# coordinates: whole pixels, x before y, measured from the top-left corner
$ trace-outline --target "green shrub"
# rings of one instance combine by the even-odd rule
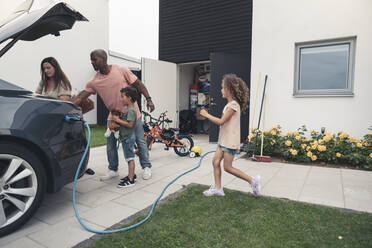
[[[264,131],[263,154],[270,156],[278,156],[287,161],[300,162],[308,163],[313,162],[332,164],[346,164],[353,167],[357,167],[369,170],[372,170],[372,131],[364,136],[362,140],[353,137],[344,132],[340,132],[336,135],[328,132],[321,133],[314,130],[310,130],[308,135],[306,126],[304,125],[293,132],[289,132],[285,135],[281,136],[281,128],[278,124],[268,131]],[[250,148],[256,146],[255,154],[259,154],[261,145],[261,130],[252,129],[243,148],[251,156],[254,150]]]

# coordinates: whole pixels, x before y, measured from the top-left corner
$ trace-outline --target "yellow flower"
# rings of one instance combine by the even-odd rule
[[[312,150],[316,150],[317,149],[317,145],[312,145],[311,148]]]
[[[303,149],[304,149],[308,146],[306,144],[302,144],[301,147]]]
[[[282,127],[278,124],[277,127],[278,129]]]
[[[317,156],[315,155],[314,155],[311,157],[312,161],[313,161],[317,160]]]
[[[357,143],[357,147],[360,148],[364,147],[363,146],[361,143]]]
[[[253,135],[252,133],[253,137],[254,137],[258,136],[257,135],[255,132]]]
[[[318,145],[318,141],[314,141],[313,144],[314,145]]]
[[[292,134],[289,130],[287,134],[289,135],[287,136],[289,136],[293,135]]]
[[[370,153],[369,157],[372,158],[372,153]]]
[[[307,146],[306,149],[306,151],[310,151],[311,147],[309,146]]]
[[[318,143],[322,145],[323,143],[324,145],[324,140],[319,140]]]
[[[326,142],[328,142],[334,137],[327,135],[323,137],[323,140]]]
[[[354,137],[350,136],[349,139],[350,142],[355,142],[356,141]]]
[[[311,151],[308,151],[307,154],[307,156],[311,158],[312,156],[313,155]]]
[[[300,140],[301,138],[301,137],[297,135],[295,138],[297,139],[295,140]]]
[[[313,129],[311,129],[310,132],[312,134],[316,133],[317,132]]]
[[[344,132],[341,132],[339,135],[340,139],[342,140],[347,138],[348,136],[348,134]]]
[[[364,143],[364,146],[369,147],[370,145],[366,140]]]
[[[293,143],[289,140],[287,140],[285,143],[286,146],[289,146]]]
[[[276,129],[272,129],[270,133],[271,133],[274,137],[277,133]]]
[[[305,138],[307,139],[304,139],[304,142],[309,142],[309,139]]]
[[[337,152],[336,155],[336,156],[340,158],[342,155],[342,154]]]
[[[360,139],[356,139],[357,144],[358,143],[361,143],[361,140]]]
[[[321,151],[326,151],[326,146],[322,145],[319,145],[318,147],[318,151],[323,152]]]
[[[273,145],[277,142],[275,140],[271,140],[270,143],[272,145]]]
[[[292,155],[296,156],[297,154],[297,150],[293,150],[292,148],[291,153]]]
[[[293,134],[296,136],[300,135],[299,134],[298,130],[297,132],[296,130]]]

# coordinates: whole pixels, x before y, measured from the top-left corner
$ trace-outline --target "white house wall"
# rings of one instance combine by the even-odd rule
[[[0,60],[0,78],[13,83],[30,90],[35,90],[40,80],[40,63],[43,58],[51,56],[55,57],[59,62],[63,70],[71,81],[72,87],[78,91],[82,90],[87,82],[92,78],[95,73],[90,62],[90,52],[95,49],[99,48],[108,50],[109,39],[108,28],[108,17],[109,13],[108,6],[108,0],[64,0],[69,4],[76,9],[87,18],[90,22],[76,22],[73,29],[61,32],[61,36],[57,37],[49,35],[32,42],[18,41]],[[96,123],[96,108],[94,110],[86,114],[85,117],[89,123]],[[95,96],[90,97],[95,100]]]
[[[269,78],[267,89],[266,129],[279,123],[285,131],[293,131],[305,123],[308,128],[318,130],[322,127],[326,127],[326,131],[337,132],[341,130],[360,138],[368,132],[367,128],[372,125],[372,33],[371,29],[372,19],[372,0],[314,0],[310,1],[300,0],[254,0],[253,5],[251,91],[251,108],[255,97],[257,77],[259,72],[263,74],[261,78],[262,82],[264,74],[268,74]],[[354,85],[354,97],[315,97],[297,98],[293,96],[294,78],[295,43],[302,42],[356,36],[356,47]],[[257,102],[254,126],[257,126],[259,100]],[[254,113],[251,109],[250,113],[252,118]]]

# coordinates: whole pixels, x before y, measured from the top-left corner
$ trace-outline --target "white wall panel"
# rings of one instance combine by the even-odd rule
[[[311,1],[297,0],[261,0],[253,2],[252,60],[251,79],[251,107],[255,96],[257,76],[259,72],[263,73],[261,88],[263,83],[264,74],[268,74],[266,124],[267,128],[279,124],[286,130],[294,130],[304,124],[311,128],[318,130],[324,126],[327,130],[332,132],[345,131],[354,136],[360,138],[368,132],[367,128],[372,125],[372,34],[371,30],[372,18],[372,0],[315,0]],[[293,96],[295,48],[295,42],[302,42],[356,36],[356,47],[354,85],[354,97],[319,97],[297,98]],[[259,101],[257,103],[254,126],[257,125]]]

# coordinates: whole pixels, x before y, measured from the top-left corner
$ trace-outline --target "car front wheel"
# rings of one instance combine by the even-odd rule
[[[5,142],[0,142],[0,237],[8,234],[17,229],[28,220],[31,218],[39,206],[45,193],[46,185],[46,178],[44,169],[40,160],[35,154],[23,146],[12,143]]]

